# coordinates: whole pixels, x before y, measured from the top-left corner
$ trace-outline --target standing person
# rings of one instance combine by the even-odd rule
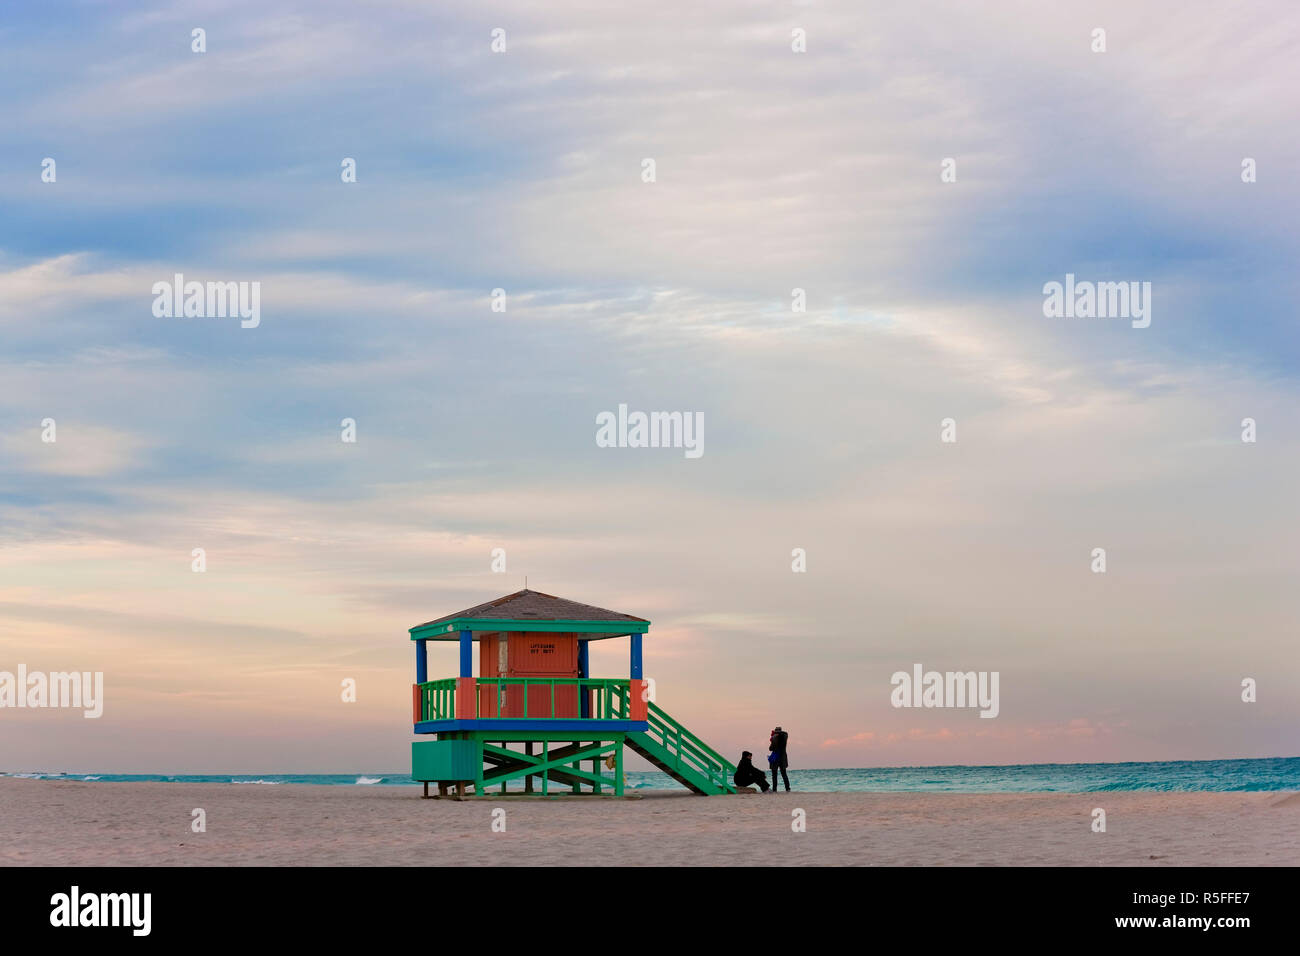
[[[788,766],[787,750],[788,734],[778,725],[771,733],[769,749],[771,753],[769,758],[772,774],[772,793],[778,792],[777,780],[778,769],[785,786],[785,791],[790,792],[790,786],[786,770]]]

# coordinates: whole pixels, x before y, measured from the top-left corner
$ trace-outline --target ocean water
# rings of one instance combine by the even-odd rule
[[[837,792],[938,791],[961,792],[1245,791],[1300,790],[1300,757],[1280,758],[1124,763],[817,769],[801,770],[794,766],[789,772],[792,788],[803,791]],[[256,785],[307,784],[345,786],[416,786],[405,771],[334,774],[116,774],[102,771],[80,772],[0,772],[0,776],[109,782],[124,781],[211,782]],[[628,789],[680,789],[680,785],[659,771],[627,771]]]

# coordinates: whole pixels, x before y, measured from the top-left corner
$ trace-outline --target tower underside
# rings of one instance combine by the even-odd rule
[[[563,794],[624,795],[624,732],[595,731],[589,736],[573,730],[535,731],[463,730],[437,733],[437,739],[412,742],[412,777],[423,784],[426,797],[431,783],[437,784],[439,793],[466,795],[472,787],[474,795],[558,795]]]

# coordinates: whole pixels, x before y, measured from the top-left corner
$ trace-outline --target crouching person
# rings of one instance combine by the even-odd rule
[[[752,752],[744,751],[732,779],[737,787],[746,787],[757,783],[763,793],[768,792],[768,785],[765,774],[752,764]]]

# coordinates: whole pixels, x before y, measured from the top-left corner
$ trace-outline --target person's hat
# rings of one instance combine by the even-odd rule
[[[742,753],[742,757],[752,757],[752,753],[749,751],[743,751]]]
[[[783,732],[781,727],[778,725],[775,729],[776,732]]]

